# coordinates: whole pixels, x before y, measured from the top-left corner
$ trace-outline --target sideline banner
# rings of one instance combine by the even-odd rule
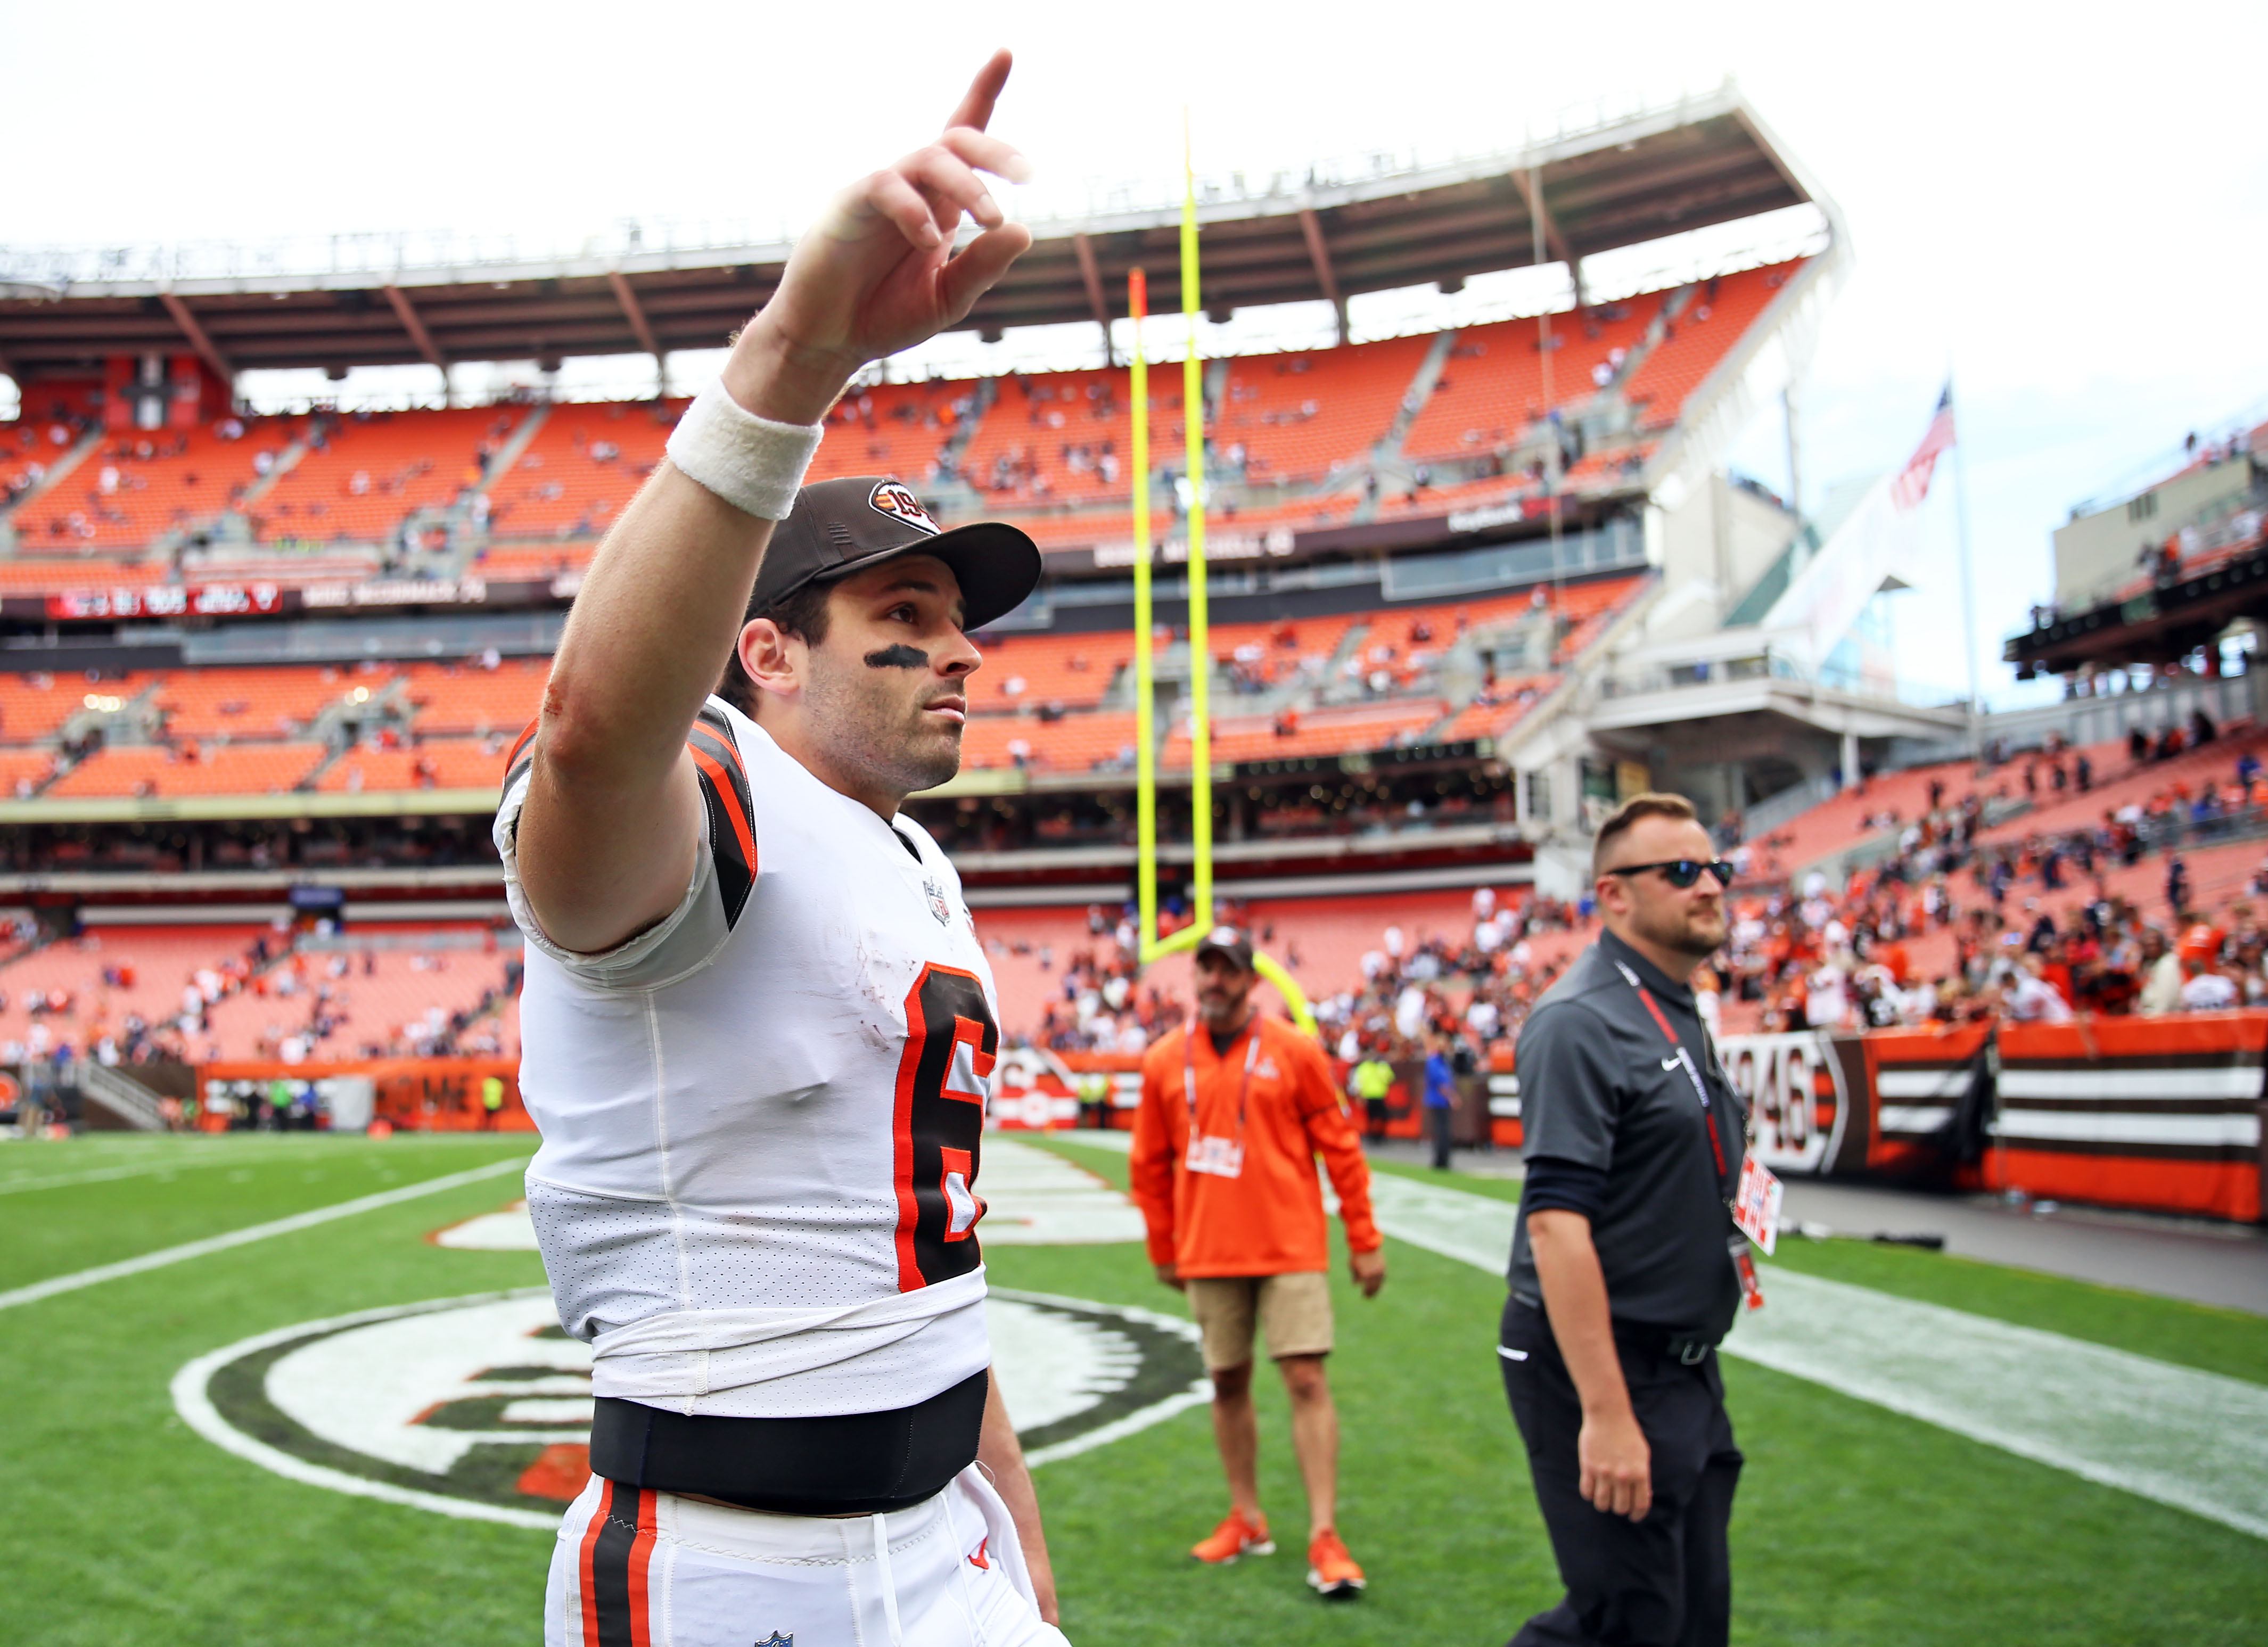
[[[1815,1176],[1858,1173],[1867,1165],[1874,1104],[1859,1036],[1820,1031],[1726,1036],[1717,1042],[1725,1070],[1749,1107],[1752,1122],[1751,1153],[1777,1174]]]
[[[386,1121],[397,1129],[427,1131],[535,1131],[519,1097],[517,1061],[461,1057],[441,1059],[394,1058],[297,1065],[274,1061],[218,1062],[198,1066],[201,1122],[207,1129],[225,1129],[234,1100],[248,1088],[263,1086],[276,1080],[318,1086],[345,1077],[362,1077],[372,1085],[371,1120]],[[482,1101],[482,1084],[492,1075],[504,1083],[504,1105],[491,1121]]]
[[[1937,1140],[1952,1123],[1976,1072],[1976,1061],[1992,1035],[1990,1025],[1974,1025],[1877,1031],[1859,1038],[1865,1055],[1867,1085],[1872,1094],[1872,1132],[1867,1142],[1865,1165],[1868,1170],[1895,1173],[1934,1165],[1940,1158]]]
[[[1998,1034],[2000,1063],[1993,1147],[1980,1167],[1983,1187],[2086,1202],[2256,1222],[2262,1214],[2264,1049],[2268,1049],[2268,1012],[2257,1010],[2158,1017],[2088,1018],[2064,1025],[2007,1025]]]

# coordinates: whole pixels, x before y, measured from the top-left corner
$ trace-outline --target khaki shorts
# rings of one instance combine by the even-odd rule
[[[1203,1356],[1209,1373],[1246,1364],[1253,1359],[1256,1323],[1264,1334],[1270,1358],[1328,1354],[1333,1347],[1333,1324],[1327,1276],[1322,1272],[1300,1272],[1270,1276],[1192,1277],[1185,1283],[1192,1315],[1201,1330]]]

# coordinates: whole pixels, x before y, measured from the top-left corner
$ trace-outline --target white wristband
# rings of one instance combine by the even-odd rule
[[[699,393],[677,424],[666,445],[668,458],[678,470],[727,503],[753,516],[775,521],[786,518],[822,437],[822,426],[784,423],[757,416],[740,406],[717,380]]]

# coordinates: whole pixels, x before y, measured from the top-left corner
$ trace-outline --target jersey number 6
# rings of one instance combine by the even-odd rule
[[[982,1262],[976,1229],[985,1205],[975,1194],[986,1098],[999,1036],[978,979],[969,972],[931,963],[925,967],[906,1000],[908,1035],[898,1073],[895,1110],[895,1182],[900,1210],[896,1238],[900,1290],[908,1291],[972,1271]]]

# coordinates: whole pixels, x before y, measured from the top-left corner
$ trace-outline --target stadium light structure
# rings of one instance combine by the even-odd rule
[[[1180,286],[1188,340],[1183,365],[1185,454],[1189,489],[1186,520],[1191,692],[1193,917],[1188,925],[1160,942],[1157,931],[1156,785],[1148,376],[1143,324],[1147,315],[1146,277],[1140,268],[1130,271],[1131,456],[1133,500],[1138,854],[1138,960],[1145,967],[1165,956],[1195,949],[1213,925],[1207,566],[1204,550],[1204,404],[1197,320],[1202,311],[1196,187],[1184,111],[1184,199],[1180,242]],[[1311,1005],[1289,968],[1255,945],[1255,970],[1277,989],[1294,1022],[1311,1037],[1318,1033]]]

